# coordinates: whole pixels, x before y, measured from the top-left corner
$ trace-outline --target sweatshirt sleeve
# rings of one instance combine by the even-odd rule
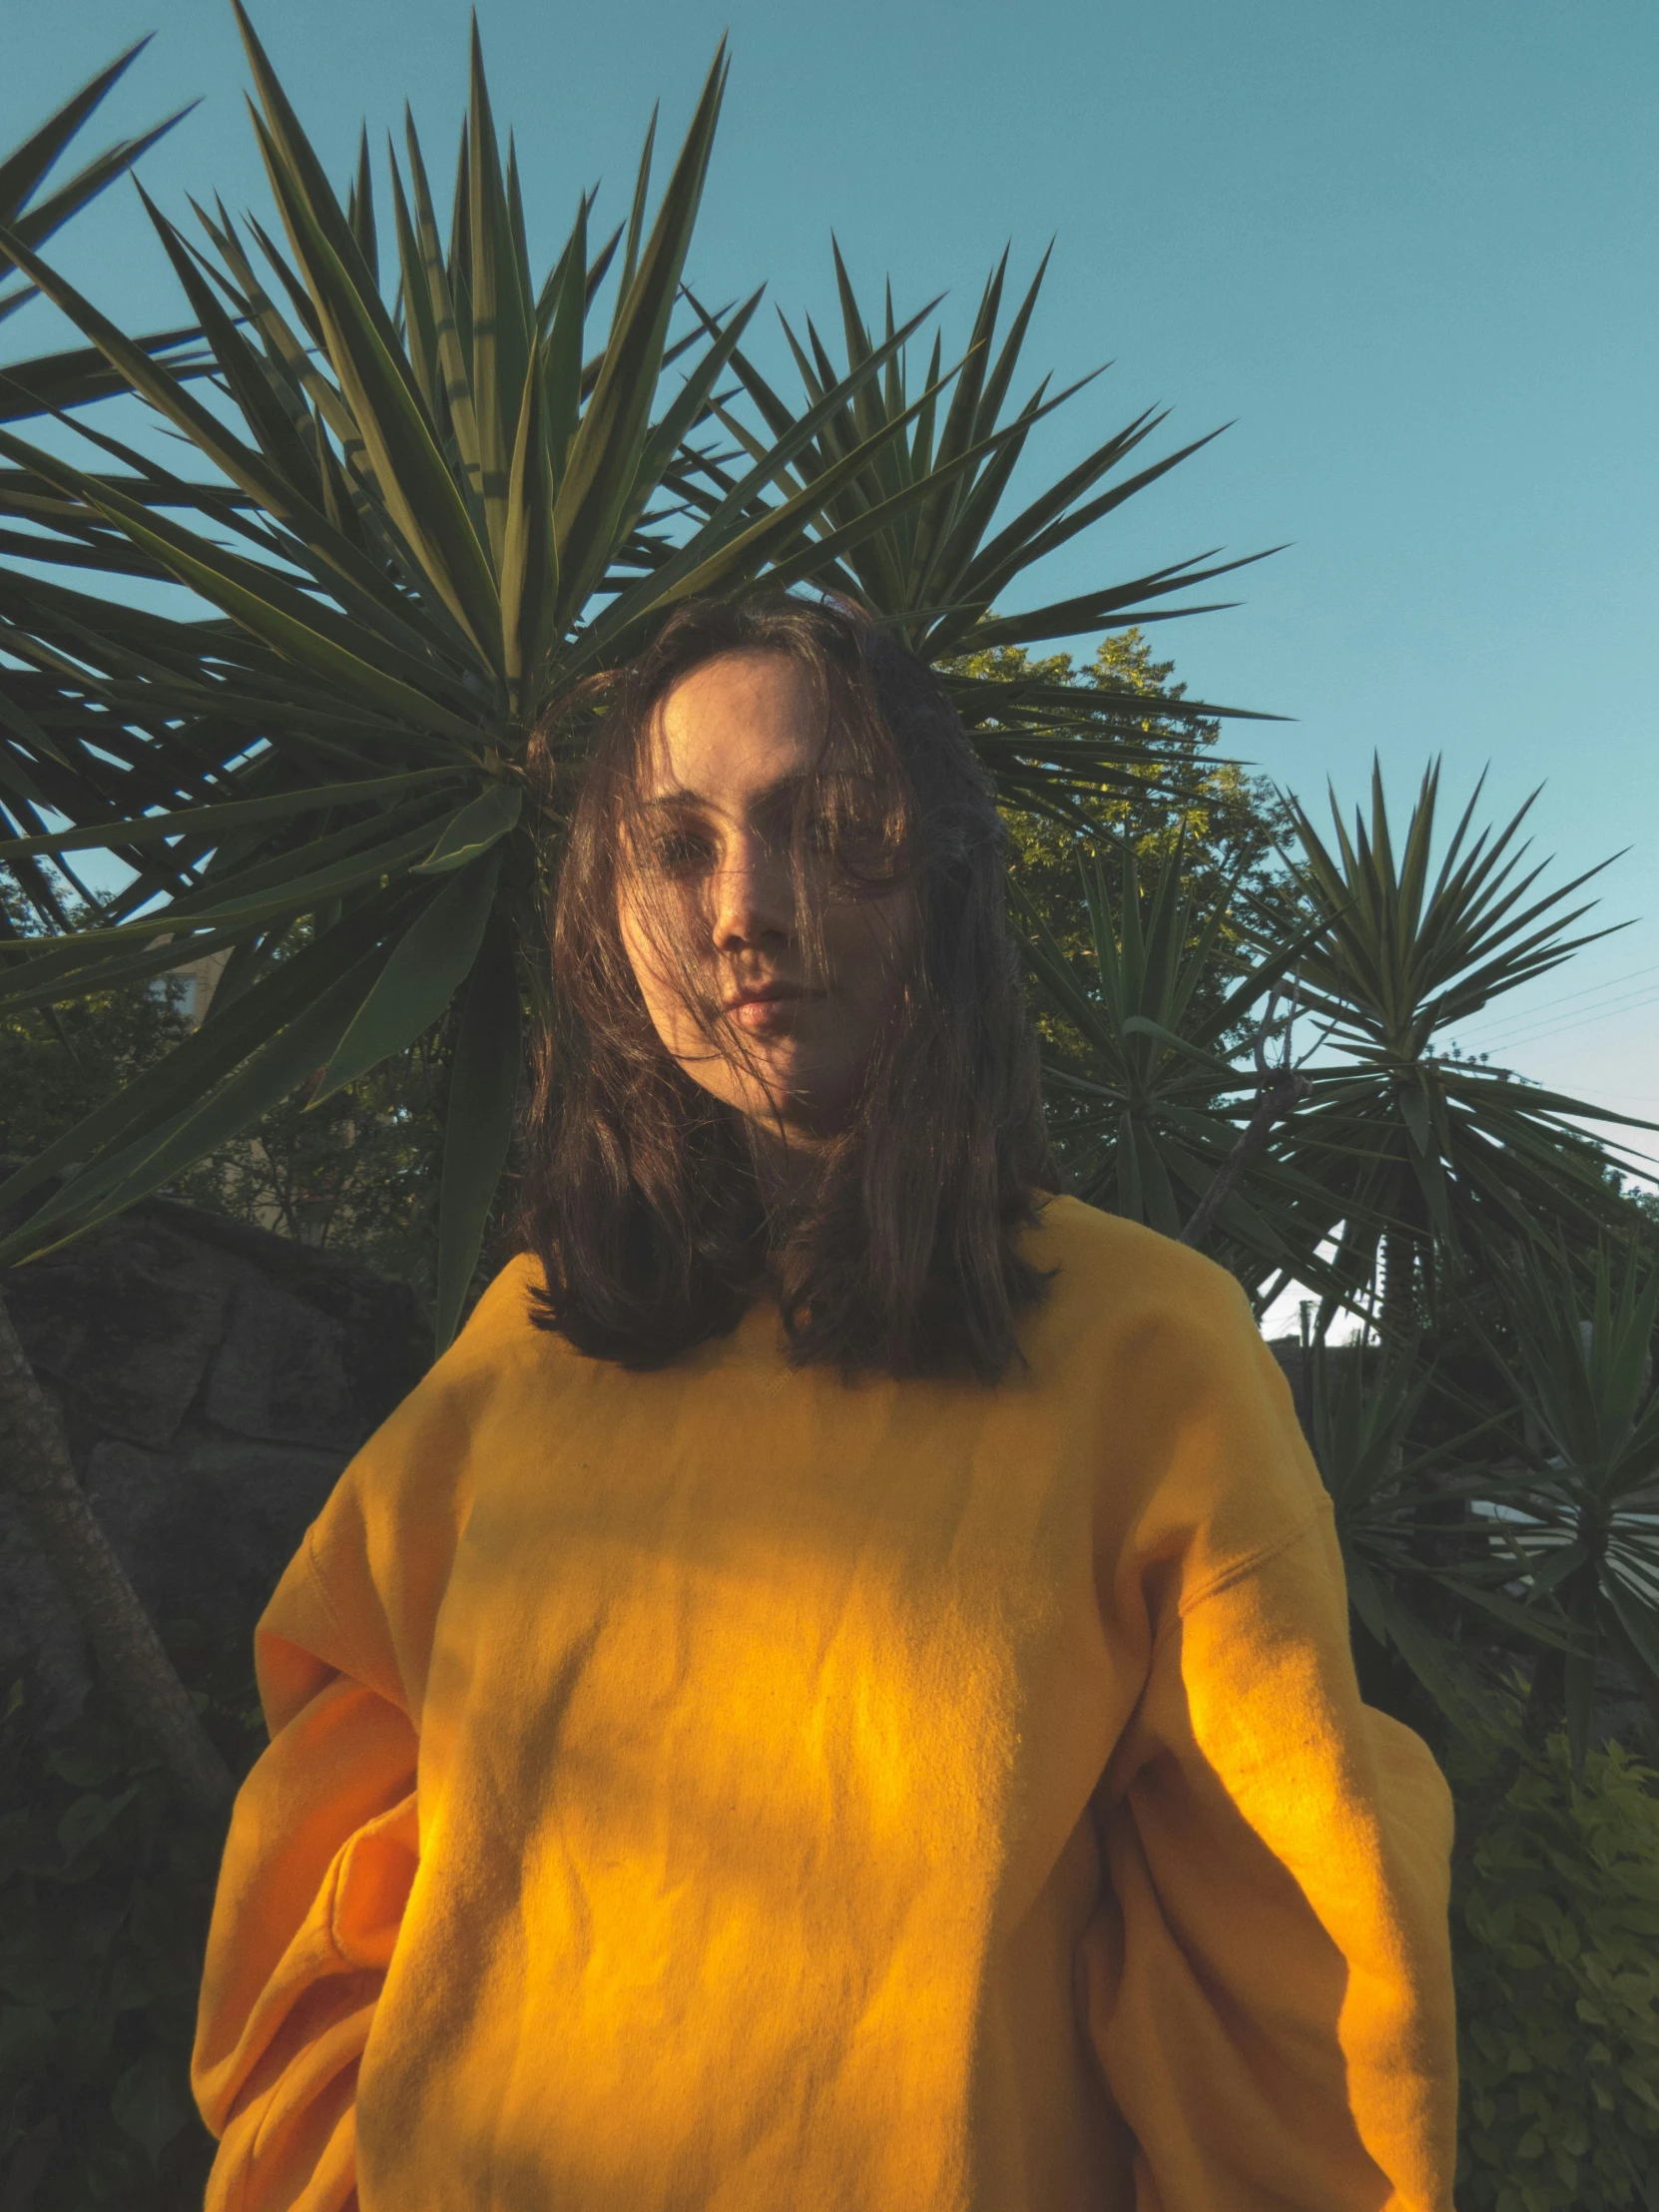
[[[272,1740],[236,1801],[210,1932],[193,2061],[193,2085],[205,2121],[219,2141],[204,2212],[338,2212],[355,2198],[354,2094],[357,2069],[417,1863],[415,1804],[416,1733],[400,1698],[359,1678],[376,1670],[349,1657],[350,1642],[334,1618],[306,1541],[281,1579],[256,1633],[257,1670]]]
[[[235,1800],[209,1935],[192,2067],[193,2087],[206,2124],[219,2141],[204,2212],[342,2212],[355,2205],[355,2078],[418,1866],[417,1767],[422,1709],[435,1622],[466,1508],[471,1432],[490,1387],[491,1349],[522,1280],[513,1268],[490,1289],[461,1338],[350,1463],[281,1578],[255,1632],[255,1659],[270,1741]]]
[[[1451,2212],[1457,2078],[1447,1917],[1451,1815],[1449,1793],[1426,1747],[1408,1729],[1362,1704],[1351,1658],[1344,1573],[1331,1515],[1279,1375],[1256,1340],[1239,1359],[1245,1385],[1213,1427],[1248,1469],[1274,1457],[1306,1504],[1235,1560],[1183,1576],[1153,1615],[1155,1637],[1143,1695],[1099,1794],[1110,1897],[1083,1945],[1087,2024],[1114,2099],[1136,2139],[1137,2212]]]

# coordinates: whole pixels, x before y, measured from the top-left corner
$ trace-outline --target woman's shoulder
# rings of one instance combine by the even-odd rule
[[[1197,1251],[1130,1219],[1105,1212],[1067,1195],[1042,1201],[1027,1249],[1032,1263],[1051,1274],[1049,1310],[1073,1326],[1109,1329],[1144,1325],[1166,1315],[1194,1328],[1236,1334],[1242,1322],[1255,1335],[1250,1305],[1235,1277]]]
[[[1137,1541],[1189,1555],[1195,1585],[1309,1526],[1324,1504],[1324,1489],[1302,1437],[1288,1386],[1238,1279],[1196,1251],[1135,1223],[1063,1197],[1045,1206],[1033,1235],[1032,1260],[1057,1271],[1025,1341],[1031,1381],[1095,1420],[1123,1526],[1135,1525]]]
[[[1067,1388],[1109,1370],[1143,1396],[1163,1386],[1189,1405],[1220,1394],[1275,1392],[1279,1376],[1246,1293],[1232,1274],[1200,1253],[1144,1226],[1063,1196],[1043,1205],[1026,1248],[1030,1260],[1050,1275],[1047,1295],[1021,1334],[1032,1380],[1053,1379]]]
[[[403,1447],[413,1433],[442,1430],[451,1442],[474,1429],[503,1394],[510,1395],[570,1351],[563,1341],[536,1326],[534,1296],[542,1281],[539,1264],[525,1253],[511,1259],[485,1288],[457,1336],[390,1415],[372,1442]]]
[[[424,1525],[459,1525],[470,1495],[474,1444],[482,1432],[513,1427],[515,1408],[553,1364],[570,1354],[565,1342],[534,1326],[533,1294],[542,1280],[535,1260],[522,1254],[509,1261],[487,1286],[459,1334],[362,1445],[342,1473],[323,1520],[355,1514],[370,1521],[411,1517]]]
[[[508,1261],[482,1292],[452,1349],[469,1361],[511,1349],[524,1348],[549,1334],[535,1326],[536,1297],[544,1285],[541,1265],[530,1252],[521,1252]]]

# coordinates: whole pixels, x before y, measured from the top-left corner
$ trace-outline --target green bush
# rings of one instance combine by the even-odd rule
[[[441,1023],[312,1108],[302,1087],[218,1151],[195,1162],[166,1186],[169,1193],[211,1212],[351,1257],[430,1296],[436,1259],[435,1164],[442,1147],[441,1103],[449,1076],[449,1030]],[[158,1064],[191,1033],[191,1023],[162,978],[93,993],[48,1011],[32,1007],[0,1009],[0,1155],[19,1160],[39,1153]],[[23,922],[22,907],[0,879],[0,937]]]
[[[1452,1924],[1460,2020],[1461,2118],[1458,2212],[1597,2212],[1616,2207],[1659,2208],[1659,1779],[1618,1743],[1589,1752],[1582,1781],[1573,1787],[1564,1735],[1540,1749],[1524,1745],[1515,1726],[1503,1748],[1496,1807],[1480,1822],[1479,1803],[1494,1785],[1470,1776],[1460,1794],[1465,1825],[1481,1822],[1460,1846],[1454,1882]]]
[[[0,1685],[0,2200],[9,2212],[85,2212],[109,2206],[124,2212],[198,2212],[214,2147],[191,2101],[188,2070],[206,1933],[224,1840],[224,1822],[205,1826],[181,1813],[166,1777],[153,1765],[135,1762],[130,1737],[96,1690],[80,1720],[43,1745],[24,1729],[25,1685]],[[238,1774],[245,1772],[265,1739],[251,1679],[250,1639],[212,1640],[188,1622],[171,1622],[165,1637],[208,1727]]]

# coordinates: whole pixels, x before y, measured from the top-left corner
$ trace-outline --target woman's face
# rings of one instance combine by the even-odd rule
[[[810,1141],[834,1132],[853,1100],[883,1022],[895,1003],[912,928],[912,896],[906,889],[854,890],[835,874],[810,818],[804,839],[806,892],[821,938],[822,970],[810,972],[799,940],[791,849],[801,795],[819,749],[818,713],[810,681],[794,661],[780,653],[743,651],[701,664],[666,695],[618,894],[623,940],[653,1025],[666,1049],[699,1086],[757,1121]]]

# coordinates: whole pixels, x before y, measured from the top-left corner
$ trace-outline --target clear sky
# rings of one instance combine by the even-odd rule
[[[1263,769],[1310,800],[1361,797],[1375,750],[1402,815],[1428,755],[1443,754],[1448,799],[1489,769],[1485,806],[1506,815],[1540,782],[1536,847],[1572,873],[1628,846],[1603,880],[1601,918],[1633,925],[1478,1021],[1461,1041],[1595,1101],[1659,1120],[1659,13],[1649,0],[618,0],[583,8],[479,0],[497,116],[517,129],[536,247],[551,257],[582,185],[602,180],[601,215],[622,206],[653,100],[676,141],[721,31],[731,28],[735,70],[691,274],[721,299],[766,280],[778,305],[833,317],[830,230],[869,296],[889,274],[901,310],[945,288],[946,333],[960,339],[985,271],[1006,241],[1022,275],[1055,237],[1053,269],[1027,353],[1034,371],[1116,366],[1056,418],[1033,462],[1058,468],[1150,401],[1172,407],[1171,439],[1232,422],[1224,438],[1050,566],[1045,598],[1214,546],[1290,548],[1241,579],[1238,610],[1161,628],[1191,692],[1296,718],[1239,742]],[[135,128],[189,97],[204,104],[144,166],[148,187],[183,220],[187,190],[219,189],[233,208],[265,199],[241,98],[243,60],[224,0],[9,0],[0,148],[134,35],[160,34],[106,111],[111,128]],[[362,116],[379,144],[411,100],[436,173],[447,166],[463,103],[467,7],[455,0],[265,0],[254,15],[319,149],[343,176]],[[61,234],[60,262],[117,316],[163,322],[174,313],[150,236],[127,209]],[[48,316],[11,322],[0,348],[52,340]]]

